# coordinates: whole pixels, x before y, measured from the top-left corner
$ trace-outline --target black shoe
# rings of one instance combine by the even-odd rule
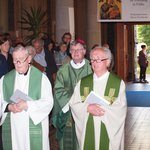
[[[140,83],[146,83],[142,80],[140,80]]]
[[[144,80],[144,83],[150,83],[146,80]]]

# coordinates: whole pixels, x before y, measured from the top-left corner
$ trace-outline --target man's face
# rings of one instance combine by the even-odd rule
[[[72,46],[71,49],[71,54],[72,58],[75,63],[80,63],[84,58],[84,54],[85,56],[86,51],[82,45],[78,43],[78,44]]]
[[[92,53],[90,57],[91,61],[92,68],[95,73],[98,74],[102,74],[107,71],[108,64],[108,62],[109,64],[108,59],[104,52],[98,49],[99,50],[96,50]]]
[[[71,39],[70,35],[65,35],[63,39],[64,42],[69,43],[70,43]]]
[[[38,54],[41,53],[41,52],[43,48],[44,47],[41,47],[40,43],[37,41],[36,40],[33,44],[33,46],[36,50],[37,55]]]
[[[30,57],[27,53],[26,55],[26,51],[14,51],[12,57],[13,55],[13,62],[15,66],[15,68],[17,72],[22,74],[26,72],[28,70],[29,64],[31,60],[31,55]]]

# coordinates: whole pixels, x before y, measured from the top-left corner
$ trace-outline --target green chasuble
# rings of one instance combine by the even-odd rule
[[[107,100],[112,104],[118,96],[120,87],[121,79],[116,75],[112,73],[110,73],[108,79],[105,90],[104,97]],[[86,128],[85,137],[84,146],[84,150],[95,150],[95,144],[94,127],[93,117],[90,113],[89,115]],[[81,80],[80,91],[81,98],[82,102],[84,102],[89,93],[93,90],[93,74],[91,74],[85,77]],[[109,150],[109,140],[106,128],[104,123],[102,121],[101,123],[101,130],[100,141],[100,145],[99,150]],[[88,90],[88,94],[87,92]]]
[[[40,99],[41,95],[41,82],[36,82],[38,81],[42,81],[42,74],[39,70],[34,67],[31,67],[30,74],[29,82],[29,86],[28,95],[34,100]],[[32,120],[30,118],[29,122],[30,146],[30,150],[42,150],[42,130],[41,123],[37,125],[34,125]],[[14,91],[15,79],[16,74],[15,70],[12,70],[12,71],[8,73],[4,76],[3,85],[3,92],[5,101],[6,101],[9,103],[11,103],[10,98]],[[3,135],[2,133],[3,143],[4,150],[12,150],[11,139],[11,120],[10,113],[8,113],[6,118],[3,124],[2,129]],[[36,89],[35,87],[36,85]]]
[[[76,137],[73,120],[72,121],[71,111],[69,111],[65,113],[62,112],[62,108],[68,103],[74,91],[74,89],[78,81],[83,77],[84,77],[89,74],[92,73],[91,67],[88,60],[85,60],[85,65],[82,67],[78,69],[73,68],[70,63],[68,63],[63,66],[58,70],[54,90],[54,106],[52,118],[53,120],[53,124],[56,128],[56,137],[58,141],[62,141],[62,140],[64,141],[60,143],[60,149],[68,150],[75,149],[76,145],[74,141],[75,138],[76,140]]]

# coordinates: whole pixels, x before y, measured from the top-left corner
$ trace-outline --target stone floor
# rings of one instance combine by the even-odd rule
[[[148,107],[128,107],[128,111],[126,120],[125,131],[125,150],[150,150],[150,112],[150,108]],[[55,128],[51,126],[50,129],[50,136],[51,150],[59,150],[58,147],[58,145],[55,139]]]

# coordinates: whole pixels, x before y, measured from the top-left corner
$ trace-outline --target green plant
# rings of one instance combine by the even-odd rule
[[[33,39],[37,37],[42,30],[43,26],[48,22],[47,16],[47,12],[42,10],[41,7],[36,8],[30,7],[29,11],[28,11],[24,9],[23,9],[21,17],[21,21],[19,21],[21,24],[21,29],[24,30],[28,31],[28,33],[30,34],[26,35],[25,40],[26,44],[30,44]]]

